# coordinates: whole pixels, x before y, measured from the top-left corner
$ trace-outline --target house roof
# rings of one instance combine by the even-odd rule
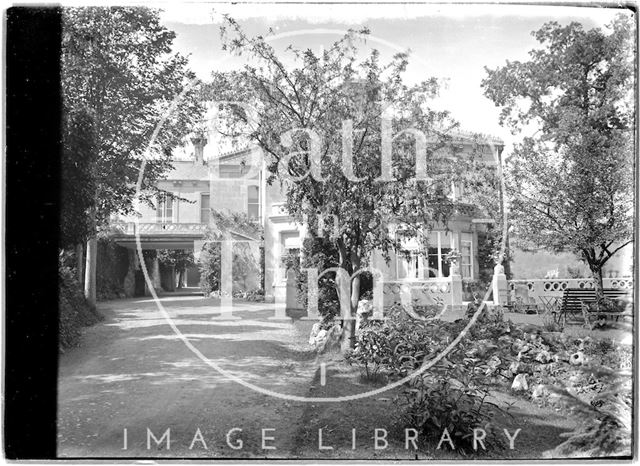
[[[234,150],[222,154],[217,158],[221,162],[230,162],[241,158],[250,155],[254,147],[247,146],[242,148]]]
[[[194,160],[175,160],[173,163],[173,168],[167,175],[166,179],[171,181],[184,180],[209,180],[208,165],[207,161],[203,164],[196,163]],[[448,132],[454,143],[480,143],[484,142],[489,145],[504,146],[503,140],[493,136],[461,130]],[[228,164],[246,159],[256,147],[254,146],[247,146],[233,150],[220,154],[217,159],[220,164]]]
[[[184,180],[200,180],[209,181],[209,172],[208,165],[198,163],[193,160],[181,160],[179,161],[174,161],[172,170],[168,172],[166,179],[171,181]]]
[[[442,133],[450,135],[454,142],[485,143],[489,145],[504,146],[504,141],[497,137],[485,134],[462,130],[456,130],[448,133],[444,132]],[[250,155],[254,147],[246,146],[245,147],[226,152],[220,155],[217,159],[221,162],[230,162]]]
[[[491,135],[480,133],[476,133],[469,131],[461,130],[457,130],[449,133],[453,140],[471,142],[476,142],[480,143],[482,142],[493,145],[502,146],[504,145],[504,141],[497,137]]]

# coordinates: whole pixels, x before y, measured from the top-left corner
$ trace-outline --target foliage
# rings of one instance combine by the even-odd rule
[[[161,265],[166,266],[174,266],[177,271],[184,270],[195,264],[192,250],[158,250],[158,259]]]
[[[305,307],[308,305],[308,278],[306,273],[302,273],[300,268],[311,268],[315,267],[319,272],[338,265],[338,253],[336,248],[330,240],[323,238],[306,237],[303,242],[302,263],[293,264],[296,275],[296,285],[298,301]],[[319,279],[318,286],[318,310],[321,316],[325,317],[329,320],[340,314],[338,295],[335,284],[335,281],[332,276],[325,275]]]
[[[87,217],[88,210],[92,207],[95,188],[92,170],[96,155],[95,139],[93,119],[90,112],[85,109],[66,108],[63,112],[62,125],[62,140],[61,171],[64,175],[62,179],[60,194],[59,238],[60,248],[66,248],[85,241],[88,236],[91,227]]]
[[[594,328],[600,328],[607,327],[613,321],[605,314],[598,314],[598,312],[617,313],[621,313],[625,310],[626,304],[616,300],[606,297],[602,297],[593,302],[585,303],[590,314],[590,320]]]
[[[460,252],[456,249],[452,249],[443,258],[446,263],[451,264],[456,264],[460,261],[461,257],[462,257]]]
[[[98,301],[109,300],[124,297],[124,278],[127,274],[129,262],[127,250],[117,244],[104,232],[100,234],[97,245],[98,249],[97,256],[97,262],[99,266],[96,271],[96,293]]]
[[[58,280],[59,290],[58,301],[59,325],[58,329],[59,335],[59,346],[61,351],[78,345],[82,327],[92,325],[103,319],[101,316],[93,310],[84,297],[82,291],[81,287],[76,278],[74,270],[65,264],[65,258],[66,254],[62,252],[60,263],[58,269]]]
[[[576,430],[564,436],[567,440],[550,452],[551,457],[600,457],[631,456],[632,420],[633,394],[631,372],[623,370],[614,370],[605,366],[589,366],[579,368],[582,373],[603,385],[603,389],[592,398],[589,403],[583,401],[580,397],[566,389],[555,386],[546,387],[558,403],[580,418],[581,422]]]
[[[634,41],[633,21],[621,14],[611,23],[608,34],[599,29],[585,31],[578,22],[562,26],[555,22],[548,23],[533,34],[543,47],[530,52],[530,60],[525,62],[514,61],[494,70],[487,69],[487,77],[482,84],[486,96],[501,108],[501,123],[526,135],[516,146],[506,165],[507,189],[511,204],[511,217],[517,237],[523,246],[547,248],[554,251],[572,250],[588,264],[597,283],[596,292],[602,296],[602,266],[618,251],[632,240],[633,217]],[[536,132],[527,136],[525,131]]]
[[[161,26],[158,10],[139,7],[84,7],[63,9],[63,33],[61,49],[62,93],[67,131],[65,155],[69,162],[62,165],[72,175],[76,164],[84,153],[88,157],[81,162],[84,188],[92,187],[91,192],[80,188],[75,194],[82,197],[81,207],[74,211],[73,218],[64,218],[70,225],[90,223],[94,234],[96,227],[107,223],[111,214],[133,212],[133,200],[141,164],[154,130],[174,100],[194,76],[187,68],[187,58],[170,51],[176,34]],[[202,113],[202,106],[195,101],[195,92],[188,92],[174,111],[165,121],[150,152],[141,188],[152,197],[156,181],[169,169],[172,150],[179,145]],[[78,123],[75,116],[85,113],[91,122]],[[72,149],[81,143],[83,154],[74,154]],[[94,218],[87,210],[96,212]],[[66,170],[62,179],[67,180]]]
[[[404,74],[409,62],[409,53],[398,53],[387,63],[382,63],[379,51],[374,49],[367,53],[363,49],[368,30],[350,31],[319,55],[310,50],[301,50],[290,45],[282,58],[263,36],[249,38],[233,19],[227,18],[227,25],[222,29],[223,49],[246,57],[250,63],[240,72],[215,74],[208,97],[215,100],[242,101],[256,107],[250,112],[236,105],[227,106],[230,133],[257,143],[266,158],[270,184],[277,181],[286,195],[286,209],[295,221],[308,223],[311,234],[328,239],[337,251],[337,263],[350,274],[368,265],[371,252],[376,249],[388,256],[388,251],[400,249],[400,238],[389,234],[388,225],[400,219],[407,234],[420,236],[437,222],[445,220],[455,211],[457,204],[444,196],[445,186],[477,173],[468,169],[475,161],[473,156],[459,157],[461,150],[459,143],[453,144],[452,132],[457,127],[446,112],[429,109],[430,100],[438,94],[439,84],[434,77],[411,86],[404,81]],[[428,140],[426,153],[418,158],[427,158],[424,180],[416,180],[416,138],[408,133],[398,134],[407,129],[422,132]],[[389,173],[382,173],[381,146],[389,142],[392,135],[399,135],[394,141]],[[355,313],[360,294],[360,276],[349,281],[350,313]],[[353,320],[344,324],[343,344],[353,342]],[[318,232],[321,218],[327,222],[327,231]],[[346,147],[346,165],[342,163],[342,148]]]
[[[494,272],[494,266],[497,264],[501,250],[503,238],[502,239],[501,223],[487,226],[487,232],[478,232],[478,244],[477,257],[480,273],[480,280],[486,283],[491,283]],[[505,251],[502,263],[508,280],[512,278],[510,263],[513,261],[513,255],[509,246],[505,244]]]
[[[220,290],[220,278],[221,264],[220,259],[221,247],[220,243],[206,243],[201,252],[198,262],[198,266],[200,273],[200,280],[199,285],[204,295],[209,296],[211,292]]]
[[[221,241],[234,239],[234,234],[252,238],[257,242],[262,234],[260,225],[250,220],[246,214],[240,213],[225,213],[212,210],[211,215],[211,221],[204,235],[205,244],[201,252],[198,262],[200,273],[200,286],[204,294],[208,296],[211,292],[220,291],[221,255],[222,248]],[[247,290],[247,279],[251,276],[260,277],[259,255],[250,244],[240,241],[234,241],[232,247],[232,270],[233,292],[245,292],[254,290]]]
[[[489,382],[498,372],[498,367],[478,358],[468,356],[474,347],[474,336],[470,335],[445,358],[423,373],[410,378],[404,385],[402,393],[397,400],[403,411],[407,424],[428,435],[440,437],[444,428],[448,429],[455,444],[469,449],[471,440],[470,434],[475,427],[487,430],[487,443],[493,447],[499,447],[500,443],[490,422],[496,407],[487,401]],[[348,362],[362,365],[367,375],[375,375],[381,370],[389,377],[395,379],[408,376],[446,348],[452,339],[460,333],[466,321],[446,322],[438,320],[415,320],[397,306],[390,310],[385,321],[365,320],[358,334],[355,349],[347,355]],[[495,324],[488,322],[488,328]]]
[[[582,418],[580,431],[569,434],[570,440],[559,447],[554,456],[566,456],[573,448],[586,457],[591,452],[600,457],[610,452],[625,454],[630,439],[631,399],[630,369],[633,365],[633,349],[609,339],[576,338],[561,332],[550,332],[534,326],[519,326],[505,320],[500,311],[487,310],[444,358],[421,374],[411,377],[396,400],[401,408],[407,424],[439,438],[444,427],[464,438],[474,426],[487,430],[489,442],[498,440],[492,432],[491,418],[498,408],[487,402],[488,390],[506,390],[516,375],[525,373],[529,383],[529,391],[513,395],[551,406],[558,410],[567,409]],[[362,366],[365,373],[394,380],[408,376],[438,355],[460,334],[468,321],[445,322],[437,319],[414,319],[397,306],[390,309],[385,321],[364,321],[354,349],[347,357],[347,361]],[[584,353],[586,364],[580,367],[570,363],[571,354]],[[453,442],[464,444],[468,438]]]
[[[578,266],[572,266],[568,265],[566,268],[567,274],[567,278],[574,279],[576,279],[583,278],[583,274],[582,269]]]
[[[246,293],[247,294],[243,297],[248,301],[257,302],[264,302],[265,297],[264,294],[264,290],[260,289],[256,290],[252,290]]]
[[[545,331],[552,332],[559,332],[563,331],[563,327],[558,323],[552,315],[545,315],[547,316],[543,316],[543,324],[542,326]]]
[[[491,286],[491,276],[488,281],[467,279],[462,279],[463,293],[463,301],[474,301],[479,298],[480,302],[484,297],[487,291]]]

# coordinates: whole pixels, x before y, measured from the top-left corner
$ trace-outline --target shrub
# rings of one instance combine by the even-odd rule
[[[214,291],[219,291],[220,287],[220,269],[221,265],[220,258],[220,253],[221,247],[220,243],[206,243],[201,251],[198,266],[200,273],[200,281],[199,285],[204,295],[209,296]]]
[[[543,317],[543,329],[548,332],[559,332],[563,331],[563,327],[558,323],[555,320],[552,315],[547,315]]]
[[[124,296],[124,279],[127,273],[129,264],[128,253],[126,249],[118,245],[111,239],[109,232],[102,232],[97,243],[96,297],[99,301],[115,299]]]
[[[501,444],[489,424],[496,407],[487,401],[489,381],[498,369],[495,364],[485,363],[479,358],[469,357],[470,349],[475,349],[477,335],[472,335],[460,342],[449,355],[427,371],[412,378],[404,384],[402,394],[396,399],[409,425],[426,434],[440,435],[446,426],[456,445],[469,448],[474,428],[483,428],[487,433],[487,442],[495,447]],[[416,320],[405,313],[400,306],[393,306],[382,321],[371,320],[363,322],[353,351],[347,354],[348,363],[362,365],[367,377],[376,376],[380,372],[391,378],[397,379],[409,375],[424,363],[444,350],[465,326],[466,321],[446,322],[438,320]],[[483,334],[500,331],[498,327],[505,326],[504,322],[495,322],[500,316],[485,319]]]
[[[566,389],[553,386],[547,387],[557,401],[581,419],[579,427],[574,431],[564,436],[569,438],[546,455],[553,457],[592,457],[631,456],[632,431],[633,383],[630,371],[614,370],[606,366],[592,367],[579,367],[584,374],[606,384],[606,388],[598,393],[587,403]]]
[[[60,264],[58,269],[59,289],[58,303],[59,321],[59,346],[61,350],[77,346],[80,340],[81,328],[87,326],[94,324],[103,319],[100,315],[90,307],[83,294],[80,285],[76,279],[74,271],[72,268]]]
[[[228,238],[233,239],[233,234],[240,234],[246,237],[253,238],[257,241],[262,237],[262,230],[259,224],[251,219],[245,213],[231,212],[226,213],[210,209],[211,221],[204,235],[205,244],[200,256],[198,263],[200,274],[200,288],[207,297],[213,292],[220,291],[221,253],[221,242]],[[262,286],[262,275],[261,255],[258,251],[254,254],[251,246],[244,242],[234,242],[233,247],[232,272],[233,289],[231,293],[247,292],[250,280],[255,277],[256,287]]]
[[[296,287],[298,300],[305,309],[308,303],[308,290],[307,273],[301,273],[301,268],[317,268],[319,273],[328,268],[338,266],[337,258],[338,254],[337,250],[331,241],[323,238],[306,238],[303,242],[303,261],[301,264],[299,259],[291,261],[288,265],[292,267],[296,275]],[[338,297],[334,281],[334,274],[328,274],[320,278],[318,285],[318,310],[321,316],[332,318],[340,313]]]
[[[248,293],[247,286],[247,278],[251,275],[259,276],[259,258],[254,257],[251,249],[247,244],[237,243],[233,247],[232,272],[233,288],[233,293],[238,297],[246,297]],[[221,255],[221,243],[217,242],[206,243],[200,255],[198,265],[200,272],[200,287],[205,296],[209,296],[214,291],[220,291]]]
[[[488,401],[489,392],[478,387],[472,372],[468,372],[468,366],[446,364],[430,372],[426,375],[412,378],[403,391],[400,405],[404,407],[405,422],[428,436],[438,438],[446,427],[456,447],[466,451],[472,448],[473,429],[482,428],[487,432],[486,448],[502,447],[502,442],[491,422],[496,406]]]

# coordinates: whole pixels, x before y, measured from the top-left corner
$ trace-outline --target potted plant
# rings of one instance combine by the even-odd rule
[[[449,264],[451,273],[451,275],[455,275],[459,274],[459,265],[461,257],[460,252],[456,249],[452,249],[443,258],[445,262]]]

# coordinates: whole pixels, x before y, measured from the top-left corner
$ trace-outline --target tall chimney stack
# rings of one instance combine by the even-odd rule
[[[204,164],[204,156],[203,158],[204,146],[208,143],[207,139],[203,136],[198,136],[191,139],[194,146],[195,163],[200,165]]]

